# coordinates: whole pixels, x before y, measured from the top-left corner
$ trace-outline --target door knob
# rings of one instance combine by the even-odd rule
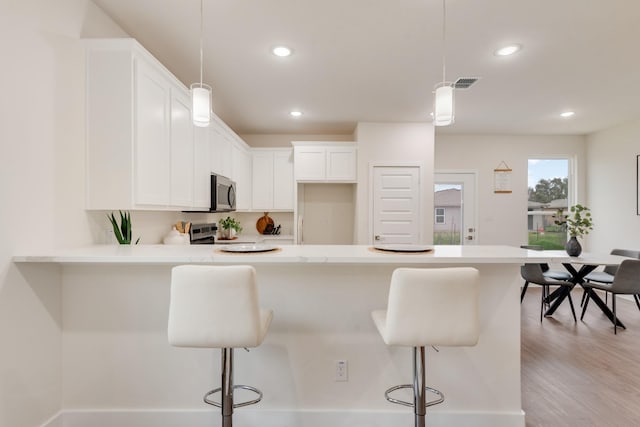
[[[379,235],[375,235],[374,240],[379,241],[381,240],[381,236]]]

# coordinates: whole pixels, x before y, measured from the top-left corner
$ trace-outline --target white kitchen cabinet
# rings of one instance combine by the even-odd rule
[[[210,175],[213,170],[212,165],[212,153],[213,145],[211,127],[194,127],[194,195],[193,208],[200,210],[208,210],[211,204],[210,181]]]
[[[171,164],[170,172],[171,182],[170,205],[174,207],[189,208],[194,207],[194,160],[194,126],[192,122],[190,100],[189,94],[174,87],[171,96],[171,150],[170,154]]]
[[[232,139],[226,135],[225,129],[212,121],[211,129],[213,141],[212,160],[212,171],[217,174],[231,178],[232,168],[232,162],[231,158],[232,154]]]
[[[214,115],[210,127],[196,129],[192,122],[189,90],[134,39],[94,39],[86,42],[86,115],[87,149],[86,208],[100,210],[197,210],[208,209],[210,205],[210,174],[214,172],[232,178],[234,163],[241,188],[238,203],[240,208],[249,209],[251,202],[251,158],[248,147],[224,122]],[[232,148],[235,143],[241,149],[234,158]]]
[[[294,203],[293,154],[291,149],[253,149],[253,163],[252,210],[287,211],[292,211]]]
[[[251,154],[248,147],[242,142],[238,141],[233,141],[231,147],[231,154],[232,164],[231,177],[236,183],[236,210],[246,211],[251,209],[251,196],[252,192],[251,183]]]
[[[170,140],[171,86],[165,76],[143,58],[135,55],[133,59],[134,69],[134,76],[133,85],[135,89],[134,102],[134,127],[135,131],[134,142],[134,163],[133,174],[135,189],[132,200],[128,201],[133,205],[167,205],[170,200],[170,167],[171,144]],[[131,153],[131,147],[123,153],[116,149],[101,161],[110,164],[118,163],[118,159],[125,153]],[[127,186],[117,187],[111,191],[125,191]],[[103,120],[111,120],[108,115]]]
[[[334,142],[330,143],[305,141],[301,142],[291,142],[294,146],[294,174],[296,182],[337,182],[354,183],[357,179],[357,150],[356,143],[352,142]]]
[[[87,42],[86,90],[87,94],[86,122],[87,138],[87,208],[104,210],[135,209],[171,210],[188,206],[193,200],[193,137],[187,88],[133,39],[100,39]]]

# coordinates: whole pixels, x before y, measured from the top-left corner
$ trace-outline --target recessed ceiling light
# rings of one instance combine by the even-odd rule
[[[567,111],[560,114],[561,117],[566,118],[573,116],[576,113],[572,111]]]
[[[302,112],[300,111],[295,110],[288,113],[293,117],[298,117],[302,116]]]
[[[514,45],[509,45],[501,48],[495,51],[495,55],[500,56],[508,56],[513,54],[521,50],[522,46],[518,44],[512,44]]]
[[[291,55],[292,51],[290,48],[283,46],[277,46],[272,49],[272,53],[277,56],[280,57],[286,57]]]

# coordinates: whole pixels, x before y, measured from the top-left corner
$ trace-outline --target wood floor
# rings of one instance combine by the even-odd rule
[[[618,329],[618,334],[614,336],[612,324],[594,303],[589,304],[584,321],[580,321],[580,300],[583,290],[576,288],[572,294],[579,322],[574,323],[568,302],[564,302],[552,316],[539,320],[540,287],[532,286],[528,290],[522,306],[522,395],[527,427],[581,427],[588,426],[625,427],[640,426],[640,313],[634,302],[617,298],[617,314],[628,330]]]

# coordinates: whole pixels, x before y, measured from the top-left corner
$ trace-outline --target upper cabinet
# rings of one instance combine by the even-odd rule
[[[197,210],[208,210],[211,204],[210,181],[210,176],[213,170],[212,166],[213,144],[212,131],[207,127],[194,127],[194,200],[193,207]]]
[[[252,192],[251,185],[251,178],[252,174],[251,167],[252,160],[250,150],[244,144],[237,141],[232,141],[231,148],[231,156],[232,162],[231,177],[236,183],[236,209],[242,211],[246,211],[251,209],[251,196]]]
[[[294,174],[296,182],[336,182],[355,183],[357,179],[357,147],[355,142],[321,142],[295,141],[291,143],[294,147]]]
[[[293,150],[289,149],[252,149],[252,155],[253,159],[252,170],[253,179],[252,184],[252,210],[279,211],[292,211],[294,206]]]
[[[133,39],[116,39],[112,40],[92,40],[87,42],[86,92],[87,96],[86,120],[87,136],[87,208],[108,210],[121,209],[169,209],[189,206],[193,200],[193,132],[190,120],[189,98],[187,89],[156,60]]]
[[[86,68],[87,194],[87,209],[114,210],[118,209],[155,210],[204,210],[210,207],[210,174],[214,172],[237,179],[239,188],[238,209],[251,209],[251,156],[247,145],[214,114],[210,127],[197,129],[192,123],[189,90],[158,61],[133,39],[95,39],[86,41]]]
[[[171,104],[171,125],[170,176],[171,182],[170,205],[183,208],[190,208],[194,206],[194,182],[195,164],[197,160],[194,156],[194,125],[192,124],[190,98],[188,94],[177,89],[172,91]]]

